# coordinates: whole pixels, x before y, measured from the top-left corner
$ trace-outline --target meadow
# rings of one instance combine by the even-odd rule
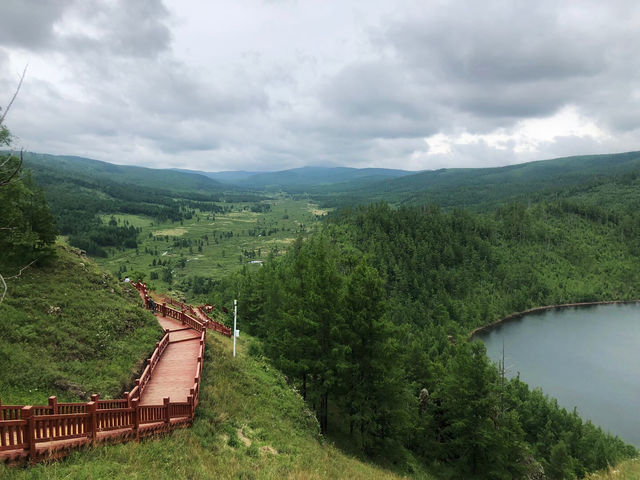
[[[258,202],[216,203],[222,212],[204,211],[196,209],[184,220],[159,222],[151,217],[127,214],[101,215],[101,219],[105,224],[115,221],[118,226],[133,226],[140,230],[137,249],[107,247],[108,257],[95,259],[97,263],[121,278],[129,276],[134,280],[140,278],[148,283],[153,290],[164,291],[183,296],[187,290],[185,282],[197,282],[206,279],[213,281],[246,265],[252,268],[260,268],[260,263],[272,255],[282,255],[298,235],[311,233],[317,226],[319,218],[328,213],[306,198],[296,198],[281,193],[269,199]]]

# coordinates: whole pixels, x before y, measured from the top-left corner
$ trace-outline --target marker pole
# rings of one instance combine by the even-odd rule
[[[236,355],[236,341],[237,313],[237,300],[238,299],[234,300],[234,317],[233,338],[233,357],[237,356]]]

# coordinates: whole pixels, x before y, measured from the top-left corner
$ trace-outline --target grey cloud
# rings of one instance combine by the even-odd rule
[[[606,84],[612,81],[611,72],[618,62],[629,62],[629,57],[619,55],[620,49],[627,51],[630,37],[640,37],[632,28],[614,27],[612,15],[620,12],[606,11],[601,17],[591,16],[588,22],[578,22],[570,8],[554,2],[495,2],[448,2],[445,7],[434,8],[424,14],[395,20],[374,34],[376,44],[381,48],[392,47],[404,70],[412,72],[416,83],[441,91],[440,102],[460,112],[483,118],[490,117],[487,127],[506,126],[521,118],[550,115],[567,104],[589,103],[594,91],[607,90]],[[609,100],[619,101],[628,92],[627,87],[611,96]],[[633,4],[628,3],[629,9],[638,10]]]
[[[161,0],[152,0],[103,2],[99,0],[76,1],[54,0],[47,1],[29,0],[4,0],[0,20],[0,45],[15,46],[35,51],[46,50],[68,53],[96,55],[103,61],[106,54],[134,57],[153,57],[169,48],[171,39],[170,30],[166,24],[168,13]]]
[[[390,26],[385,36],[401,57],[405,58],[409,63],[419,67],[427,66],[441,78],[483,84],[496,84],[533,81],[594,75],[604,66],[604,52],[595,48],[593,32],[583,31],[582,26],[563,24],[561,11],[548,2],[494,2],[485,3],[469,2],[449,2],[446,8],[440,8],[420,18],[412,18]]]
[[[2,0],[2,13],[0,17],[0,45],[15,46],[30,49],[48,48],[55,36],[53,26],[62,16],[69,3],[62,0],[41,1],[37,0]]]
[[[169,29],[165,23],[168,13],[162,2],[158,0],[134,1],[121,0],[120,4],[111,9],[103,27],[107,33],[104,40],[113,52],[131,56],[153,56],[158,52],[166,50],[170,46],[171,35]],[[114,30],[111,25],[116,26]]]
[[[193,118],[212,118],[227,114],[247,112],[256,109],[265,109],[268,101],[265,91],[250,84],[244,84],[240,81],[233,85],[218,81],[214,78],[206,79],[193,75],[183,66],[177,63],[167,63],[157,62],[152,65],[147,65],[148,69],[139,73],[129,86],[128,93],[133,101],[143,110],[169,116],[171,118]]]
[[[333,109],[349,115],[362,116],[374,116],[392,113],[401,116],[416,118],[425,114],[425,106],[421,101],[423,96],[418,85],[410,78],[407,78],[407,72],[400,70],[390,61],[374,61],[349,65],[336,75],[325,88],[324,99]]]

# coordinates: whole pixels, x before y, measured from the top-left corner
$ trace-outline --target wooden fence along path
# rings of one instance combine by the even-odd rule
[[[231,337],[232,333],[232,329],[208,317],[208,316],[202,307],[195,307],[168,297],[164,297],[164,302],[177,307],[181,308],[182,311],[196,318],[208,328],[228,337]],[[215,307],[207,305],[211,310]]]
[[[59,403],[55,397],[50,397],[47,405],[38,406],[24,405],[3,405],[0,400],[0,461],[11,463],[33,462],[64,457],[77,447],[101,442],[118,443],[168,431],[191,424],[198,401],[207,327],[226,335],[232,335],[229,328],[200,316],[203,312],[181,304],[182,310],[177,310],[164,303],[153,306],[165,334],[148,360],[146,367],[130,392],[125,392],[123,399],[103,400],[93,394],[89,403]],[[150,306],[146,284],[133,283],[140,293],[146,307]]]

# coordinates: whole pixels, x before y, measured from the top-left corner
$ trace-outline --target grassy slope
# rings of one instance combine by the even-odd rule
[[[636,458],[623,461],[614,467],[610,467],[608,470],[592,474],[587,476],[585,480],[640,480],[640,458]]]
[[[201,398],[193,427],[175,432],[168,436],[142,442],[95,448],[76,453],[68,460],[48,465],[38,465],[27,469],[3,470],[0,465],[0,476],[8,478],[125,478],[258,479],[291,478],[317,479],[326,478],[375,479],[400,478],[392,472],[348,456],[318,436],[318,425],[314,416],[309,412],[300,396],[288,387],[282,375],[262,359],[249,356],[246,352],[248,344],[254,340],[243,335],[238,344],[238,357],[232,358],[230,339],[211,334],[208,340]],[[414,478],[430,478],[422,473],[417,473]]]
[[[152,351],[161,332],[152,315],[141,310],[139,297],[132,287],[124,286],[94,265],[92,261],[79,257],[73,249],[61,244],[57,248],[58,258],[48,267],[26,269],[20,277],[8,280],[9,289],[5,300],[0,307],[0,397],[5,404],[18,403],[45,404],[49,395],[56,395],[62,400],[76,401],[85,400],[92,393],[100,393],[103,398],[118,395],[123,388],[131,384],[144,360]],[[13,272],[5,272],[5,276],[12,276]]]

